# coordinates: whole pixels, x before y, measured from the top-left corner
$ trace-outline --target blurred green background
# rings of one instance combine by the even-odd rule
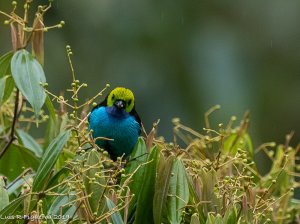
[[[53,25],[64,19],[66,23],[63,29],[46,32],[45,49],[45,71],[50,90],[58,94],[69,86],[70,72],[64,46],[71,45],[74,54],[73,61],[77,77],[82,81],[88,83],[89,88],[81,92],[82,99],[90,98],[108,83],[113,87],[124,86],[133,90],[136,97],[136,107],[148,132],[153,122],[160,117],[159,134],[165,136],[167,140],[172,140],[172,117],[180,117],[183,123],[202,132],[204,113],[212,106],[220,104],[223,108],[212,116],[216,127],[219,122],[227,123],[231,115],[236,115],[240,120],[247,109],[251,111],[251,127],[250,131],[256,147],[263,142],[274,141],[282,144],[287,133],[295,129],[294,144],[298,143],[300,134],[300,1],[227,1],[165,0],[161,1],[155,0],[54,0],[52,9],[45,18],[46,25]],[[9,27],[0,25],[0,53],[2,54],[11,49]],[[10,11],[12,1],[0,0],[1,11]],[[35,0],[33,6],[39,4],[44,4],[48,2]],[[21,7],[23,1],[17,1]],[[5,18],[0,16],[1,22]]]

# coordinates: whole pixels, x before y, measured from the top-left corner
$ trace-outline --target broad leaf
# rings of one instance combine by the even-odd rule
[[[70,135],[70,130],[69,130],[62,133],[53,140],[48,147],[45,152],[42,158],[42,160],[36,174],[33,184],[33,192],[37,192],[42,190],[46,182],[47,182],[52,169],[56,162],[64,146],[68,140]]]
[[[147,161],[147,151],[145,143],[142,137],[140,137],[130,157],[130,159],[125,168],[125,174],[127,175],[132,173],[135,172],[135,173],[132,178],[134,180],[129,184],[132,193],[136,194],[139,192],[142,182],[141,178],[143,174],[144,168],[144,167],[137,168],[139,167],[139,166]],[[123,178],[121,181],[122,185],[126,179],[127,178]]]
[[[146,162],[147,160],[147,151],[145,143],[142,137],[140,137],[130,157],[130,159],[125,168],[125,170],[126,178],[122,178],[121,180],[121,184],[122,186],[127,179],[128,182],[128,176],[134,172],[136,173],[131,177],[131,178],[128,185],[130,189],[131,193],[132,193],[137,196],[138,196],[140,191],[143,184],[143,174],[146,167],[142,164]],[[137,198],[138,197],[133,197],[133,198],[129,206],[129,208],[128,213],[131,214],[135,205]],[[125,190],[124,193],[125,195]]]
[[[127,165],[126,166],[126,173],[131,173],[142,163],[146,162],[147,160],[147,151],[145,143],[142,137],[139,137],[138,140],[137,144],[136,144],[134,149],[130,157],[130,159]]]
[[[154,207],[153,209],[154,223],[160,224],[162,219],[162,215],[165,210],[166,205],[166,201],[169,190],[169,186],[171,175],[171,173],[175,158],[174,156],[170,156],[166,161],[162,156],[159,162],[157,177],[155,185],[155,192],[153,202]]]
[[[11,181],[15,179],[17,177],[27,168],[31,168],[34,170],[36,170],[39,164],[39,161],[37,157],[28,149],[24,147],[19,145],[11,144],[1,159],[0,166],[0,174],[4,175]]]
[[[181,161],[177,159],[176,160],[172,169],[172,174],[174,174],[170,177],[169,190],[167,201],[167,203],[168,211],[166,215],[170,223],[181,223],[182,217],[182,212],[185,206],[187,205],[189,197],[189,193],[187,177],[185,169]]]
[[[152,223],[154,222],[153,217],[153,198],[155,189],[156,169],[158,163],[159,157],[158,149],[157,146],[154,146],[150,153],[148,160],[150,163],[146,165],[142,180],[143,180],[143,184],[138,197],[135,222],[136,224],[143,223]]]
[[[41,108],[45,102],[46,94],[41,84],[42,83],[46,82],[45,74],[42,67],[36,59],[26,50],[23,49],[16,52],[13,57],[11,61],[11,67],[12,75],[16,84],[16,85],[34,109],[35,115],[37,118]]]
[[[104,194],[106,183],[105,175],[100,165],[101,165],[101,159],[99,154],[100,153],[95,150],[94,149],[86,153],[86,163],[83,165],[88,168],[89,168],[85,173],[83,179],[87,195],[92,195],[88,199],[91,208],[93,212],[93,213],[98,211],[100,203],[99,203],[102,198]],[[90,180],[94,178],[95,182]]]

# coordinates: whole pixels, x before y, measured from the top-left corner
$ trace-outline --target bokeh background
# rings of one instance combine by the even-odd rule
[[[180,117],[183,123],[201,132],[204,125],[204,112],[218,103],[223,107],[212,116],[215,126],[221,122],[226,123],[232,114],[241,119],[246,109],[251,111],[251,125],[250,132],[256,147],[264,142],[273,141],[283,144],[286,134],[294,129],[295,133],[292,143],[296,145],[300,138],[300,2],[275,0],[265,1],[256,0],[248,1],[151,0],[54,0],[52,9],[45,18],[45,24],[52,25],[64,20],[66,24],[63,29],[46,33],[45,48],[45,70],[50,90],[58,94],[69,86],[71,76],[65,50],[65,45],[71,45],[73,52],[73,61],[77,77],[82,81],[88,83],[89,88],[81,92],[82,99],[90,98],[108,83],[113,87],[124,86],[133,90],[136,96],[137,109],[147,130],[150,130],[152,123],[160,117],[159,134],[165,136],[167,140],[172,140],[172,117]],[[0,25],[0,53],[2,54],[11,49],[8,27]],[[9,11],[11,4],[11,0],[0,0],[0,10]],[[32,6],[39,4],[44,4],[48,2],[35,0]],[[262,153],[258,159],[265,163]],[[268,168],[261,166],[262,172]],[[0,16],[1,22],[5,18]],[[16,1],[21,5],[22,1]]]

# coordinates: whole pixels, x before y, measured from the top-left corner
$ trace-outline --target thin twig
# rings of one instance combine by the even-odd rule
[[[4,155],[6,151],[16,138],[15,135],[15,126],[17,122],[19,113],[18,115],[19,99],[19,88],[18,90],[17,88],[15,101],[14,114],[11,128],[9,140],[2,151],[0,153],[0,159],[1,159],[3,155]]]

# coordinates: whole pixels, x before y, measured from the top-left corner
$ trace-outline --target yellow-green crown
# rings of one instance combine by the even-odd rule
[[[109,93],[107,100],[107,106],[114,106],[112,105],[116,102],[114,101],[120,100],[124,101],[126,104],[125,109],[128,113],[131,112],[134,107],[134,96],[131,90],[122,87],[118,87],[114,89]]]

